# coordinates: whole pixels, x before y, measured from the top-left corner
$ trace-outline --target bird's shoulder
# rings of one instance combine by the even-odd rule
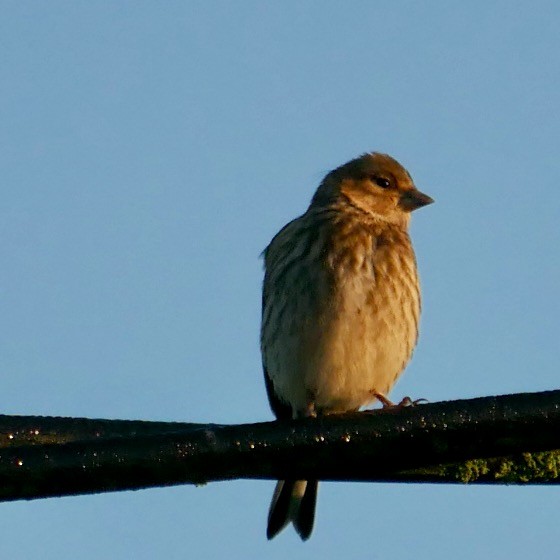
[[[310,208],[307,212],[287,223],[272,239],[262,253],[265,263],[265,268],[272,266],[278,258],[283,258],[284,255],[296,252],[304,245],[316,242],[328,237],[332,229],[333,224],[334,212],[328,209],[316,210]]]

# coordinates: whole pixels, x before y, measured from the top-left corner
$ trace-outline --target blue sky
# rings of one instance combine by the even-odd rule
[[[420,189],[434,197],[437,203],[415,214],[412,229],[423,284],[424,304],[420,342],[410,366],[391,395],[439,400],[558,388],[560,243],[559,143],[560,39],[555,2],[292,2],[50,2],[2,3],[0,23],[0,165],[2,176],[0,335],[1,409],[3,413],[231,423],[271,420],[262,379],[258,342],[262,264],[258,256],[277,229],[304,210],[321,177],[330,169],[363,152],[373,150],[391,153],[408,168]],[[507,488],[323,483],[314,536],[306,544],[288,530],[271,543],[265,540],[265,520],[273,482],[245,481],[0,505],[0,556],[4,558],[258,558],[409,558],[519,558],[547,556],[557,544],[558,488]]]

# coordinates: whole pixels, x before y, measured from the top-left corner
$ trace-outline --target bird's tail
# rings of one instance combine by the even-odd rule
[[[267,539],[271,539],[279,533],[288,523],[292,522],[296,531],[303,540],[307,540],[311,535],[314,522],[318,485],[318,481],[303,481],[285,480],[277,483],[272,499],[269,511],[267,531]]]

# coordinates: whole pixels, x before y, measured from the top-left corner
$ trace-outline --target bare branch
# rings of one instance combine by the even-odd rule
[[[133,489],[189,483],[200,484],[212,481],[242,478],[269,479],[286,478],[352,481],[557,483],[560,445],[560,390],[427,404],[414,407],[291,421],[236,425],[197,424],[60,418],[0,416],[0,501]]]

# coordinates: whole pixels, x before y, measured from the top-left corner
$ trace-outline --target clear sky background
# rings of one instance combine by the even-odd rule
[[[412,230],[423,284],[424,306],[420,342],[413,361],[391,395],[439,400],[558,388],[560,247],[560,108],[560,13],[555,2],[224,2],[76,2],[1,2],[0,7],[0,165],[1,173],[0,408],[3,413],[230,423],[270,420],[258,347],[262,269],[259,254],[279,227],[303,211],[325,172],[366,150],[390,152],[408,168],[419,187],[437,201],[414,215]],[[21,559],[348,558],[543,558],[557,548],[560,489],[324,483],[321,488],[314,536],[304,545],[290,529],[270,543],[265,540],[265,521],[273,482],[242,481],[0,505],[0,557]]]

